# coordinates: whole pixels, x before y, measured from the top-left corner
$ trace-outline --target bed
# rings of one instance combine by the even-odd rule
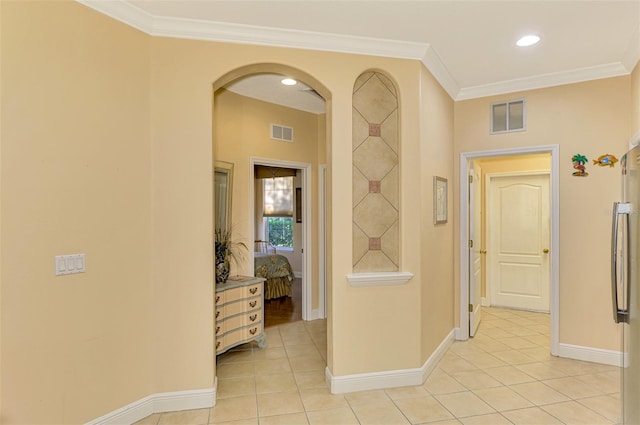
[[[265,300],[278,298],[286,296],[291,297],[291,286],[295,278],[293,271],[287,258],[282,255],[270,253],[254,252],[254,266],[255,276],[265,278],[264,289],[264,296]]]

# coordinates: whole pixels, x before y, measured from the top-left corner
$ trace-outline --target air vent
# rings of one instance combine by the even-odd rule
[[[303,90],[304,92],[309,94],[315,97],[324,101],[325,100],[315,89],[311,88],[308,88]]]
[[[495,134],[525,130],[525,103],[524,99],[521,99],[505,102],[491,104],[491,134]]]
[[[271,124],[271,138],[277,140],[289,142],[293,142],[293,129],[294,128],[275,124]]]

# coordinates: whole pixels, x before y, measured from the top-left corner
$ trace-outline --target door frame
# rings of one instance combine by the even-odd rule
[[[551,194],[551,170],[526,170],[528,171],[502,172],[486,173],[485,178],[485,209],[487,224],[486,229],[490,230],[491,214],[491,207],[490,202],[486,202],[490,199],[491,182],[491,178],[531,176],[548,176],[549,180],[549,190]],[[487,260],[486,272],[486,284],[485,288],[486,292],[485,297],[488,304],[491,304],[491,295],[490,288],[491,266]],[[491,245],[491,240],[487,237],[485,249],[489,252],[495,252]],[[550,220],[551,221],[551,205],[549,205]],[[549,224],[549,230],[551,234],[551,222]],[[550,304],[552,299],[549,299]],[[551,303],[549,307],[551,309]]]
[[[481,178],[476,180],[476,171],[480,169],[479,164],[473,163],[469,170],[468,178],[469,198],[469,205],[473,205],[475,209],[470,209],[469,222],[469,239],[475,242],[469,246],[469,282],[468,286],[470,314],[469,315],[469,336],[473,337],[477,332],[478,327],[475,325],[480,323],[483,304],[481,293],[483,276],[487,272],[483,270],[482,245],[482,239],[484,236],[482,230],[482,217],[478,215],[483,211],[480,205],[480,211],[475,210],[476,206],[483,201],[482,182]],[[480,301],[476,306],[475,299],[475,294],[480,292]],[[479,279],[476,279],[476,263],[479,263]],[[472,327],[474,331],[472,336],[471,332]],[[478,227],[476,220],[480,222]]]
[[[459,162],[459,258],[459,327],[456,333],[456,340],[467,340],[469,336],[469,314],[468,310],[469,298],[469,251],[468,253],[470,207],[468,203],[469,197],[467,183],[468,179],[469,161],[482,158],[546,153],[551,154],[550,183],[551,198],[550,211],[551,252],[550,259],[550,309],[551,329],[550,336],[551,354],[557,357],[559,342],[559,212],[559,144],[516,148],[512,148],[465,152],[460,153]]]
[[[320,164],[318,167],[318,253],[318,309],[309,320],[318,319],[322,319],[326,318],[326,282],[327,278],[326,273],[326,191],[327,164]],[[310,304],[310,309],[312,304]]]
[[[311,287],[312,251],[311,234],[312,236],[311,217],[311,164],[291,161],[256,157],[250,157],[249,178],[251,183],[249,193],[250,217],[251,222],[250,231],[250,241],[255,239],[255,186],[254,165],[260,165],[296,169],[301,170],[302,189],[302,209],[303,215],[302,238],[302,271],[303,275],[302,292],[302,320],[310,320],[312,312],[312,292]],[[252,274],[254,273],[254,264],[252,260],[250,266]]]

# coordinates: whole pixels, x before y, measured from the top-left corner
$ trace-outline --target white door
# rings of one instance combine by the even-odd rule
[[[489,175],[489,185],[488,215],[489,219],[487,255],[489,274],[487,283],[490,287],[491,305],[511,308],[549,312],[549,270],[550,218],[549,174],[525,175],[521,174],[505,176]]]
[[[470,217],[469,230],[470,228],[470,242],[469,265],[470,269],[469,294],[470,305],[469,312],[469,336],[473,337],[477,331],[481,318],[481,282],[482,272],[481,249],[481,215],[482,211],[481,200],[481,175],[480,168],[472,163],[470,163],[469,195]]]

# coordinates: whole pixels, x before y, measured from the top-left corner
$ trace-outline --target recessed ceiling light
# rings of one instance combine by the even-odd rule
[[[533,45],[539,42],[540,41],[540,37],[536,35],[526,35],[518,40],[516,44],[521,47],[524,47]]]
[[[281,83],[285,85],[292,86],[297,84],[297,81],[293,79],[289,78],[285,78],[281,80]]]

